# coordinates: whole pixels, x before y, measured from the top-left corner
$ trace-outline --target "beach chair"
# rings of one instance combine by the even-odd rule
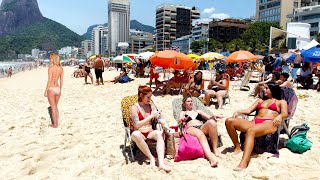
[[[134,157],[135,153],[138,148],[131,140],[131,134],[134,130],[133,124],[130,117],[130,107],[134,104],[138,102],[138,97],[137,95],[133,95],[131,96],[127,96],[122,99],[121,104],[122,115],[125,133],[125,137],[123,149],[122,150],[124,154],[126,148],[127,142],[129,145],[130,149],[131,161],[134,161]],[[156,130],[157,125],[156,123],[154,127]],[[161,130],[161,126],[157,126],[160,128]],[[155,142],[156,141],[152,141],[150,142]],[[149,145],[151,143],[149,142],[148,142]],[[152,104],[154,105],[153,101]]]
[[[277,131],[273,134],[266,135],[261,137],[255,138],[254,147],[254,149],[253,149],[256,153],[260,153],[267,152],[274,154],[275,156],[279,156],[278,145],[279,147],[279,143],[280,137],[279,139],[280,134],[287,134],[289,138],[290,133],[289,128],[289,124],[295,112],[298,101],[298,99],[295,92],[292,88],[287,87],[283,87],[285,88],[282,88],[282,99],[286,100],[288,104],[288,115],[287,119],[283,120],[281,124],[280,126],[279,124]],[[245,138],[245,133],[241,132],[240,135],[240,144],[242,148],[244,146]]]
[[[249,91],[250,89],[250,87],[248,85],[249,82],[252,74],[252,70],[247,70],[246,74],[245,75],[241,81],[240,85],[239,83],[238,85],[236,82],[237,86],[234,86],[233,89],[238,86],[240,89],[241,90],[245,91]]]
[[[175,98],[172,102],[173,113],[174,119],[176,119],[178,121],[180,114],[180,113],[182,110],[182,102],[183,98]],[[201,110],[202,111],[210,116],[213,116],[213,113],[202,103],[200,99],[196,97],[192,97],[193,103],[193,109],[197,110]],[[218,134],[218,147],[219,147],[223,146],[222,139],[221,141],[221,136],[222,135]],[[209,139],[208,140],[209,142]]]

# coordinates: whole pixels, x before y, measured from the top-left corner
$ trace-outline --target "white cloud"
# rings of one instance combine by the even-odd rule
[[[212,8],[208,8],[204,9],[203,14],[213,14],[211,13],[215,12],[215,8],[213,6]]]
[[[211,13],[210,18],[215,18],[220,19],[224,20],[222,19],[230,18],[230,15],[223,13],[215,13],[217,14],[212,14]]]

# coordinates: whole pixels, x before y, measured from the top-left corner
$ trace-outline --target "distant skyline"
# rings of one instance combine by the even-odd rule
[[[230,17],[237,18],[248,18],[255,15],[256,0],[178,0],[131,0],[131,20],[136,20],[144,24],[155,27],[155,13],[157,5],[166,4],[177,4],[192,7],[194,6],[198,8],[203,18],[226,18]],[[38,0],[39,7],[43,16],[56,21],[64,25],[70,29],[81,35],[85,33],[88,27],[95,24],[105,24],[108,20],[108,0],[53,0]],[[0,0],[1,4],[2,0]]]

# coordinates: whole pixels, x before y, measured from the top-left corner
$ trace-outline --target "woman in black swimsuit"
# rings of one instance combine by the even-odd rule
[[[202,111],[200,110],[193,110],[193,103],[192,99],[190,96],[183,98],[183,102],[182,107],[183,107],[183,111],[181,111],[179,119],[180,122],[185,122],[187,127],[187,132],[191,135],[197,137],[199,141],[203,148],[205,155],[208,159],[212,167],[216,167],[218,163],[216,157],[216,156],[220,156],[221,154],[218,148],[218,136],[216,120],[221,117],[215,116],[211,117]],[[209,135],[212,145],[214,154],[211,152],[206,135]]]
[[[87,77],[89,76],[91,80],[91,84],[93,84],[93,77],[90,69],[91,69],[88,65],[88,64],[89,63],[85,62],[83,67],[85,72],[84,74],[85,76],[85,84],[89,84],[87,82]]]

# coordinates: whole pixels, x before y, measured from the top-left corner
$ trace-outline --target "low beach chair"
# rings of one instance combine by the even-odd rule
[[[180,113],[182,110],[182,102],[183,98],[175,98],[172,102],[173,113],[174,119],[176,119],[178,121],[180,114]],[[212,116],[213,114],[201,101],[200,99],[196,97],[192,97],[193,103],[193,109],[198,110],[200,110],[209,115]],[[221,138],[221,136],[219,133],[218,135],[218,147],[224,146],[223,145]],[[208,140],[209,142],[209,139]]]
[[[288,117],[284,120],[282,122],[280,126],[279,124],[277,131],[273,134],[266,135],[261,137],[255,138],[254,146],[254,150],[256,153],[260,153],[267,152],[274,154],[275,156],[279,156],[278,145],[279,147],[279,143],[280,137],[279,139],[280,134],[287,134],[289,138],[290,133],[289,128],[289,124],[295,112],[298,101],[298,99],[295,92],[292,88],[287,87],[283,87],[285,88],[282,88],[282,99],[286,100],[288,104]],[[243,148],[244,145],[245,139],[245,133],[241,132],[240,135],[240,144]]]
[[[122,115],[125,133],[125,138],[123,148],[123,153],[124,153],[126,148],[126,144],[128,143],[130,148],[131,161],[133,162],[134,160],[134,156],[138,148],[135,144],[131,139],[131,134],[134,130],[133,124],[130,117],[130,107],[134,104],[138,102],[138,97],[137,95],[133,95],[131,96],[127,96],[122,99],[121,104]],[[156,123],[154,127],[156,130],[157,125]],[[162,125],[158,126],[161,130],[161,126]],[[151,141],[151,143],[154,142],[156,141]],[[152,104],[154,105],[153,101]],[[150,144],[150,142],[147,143]]]
[[[246,74],[245,75],[242,79],[240,84],[235,83],[237,84],[237,85],[240,89],[241,90],[245,91],[249,91],[250,89],[248,85],[249,82],[252,74],[252,70],[247,70]],[[236,86],[233,87],[233,88],[234,89]]]

